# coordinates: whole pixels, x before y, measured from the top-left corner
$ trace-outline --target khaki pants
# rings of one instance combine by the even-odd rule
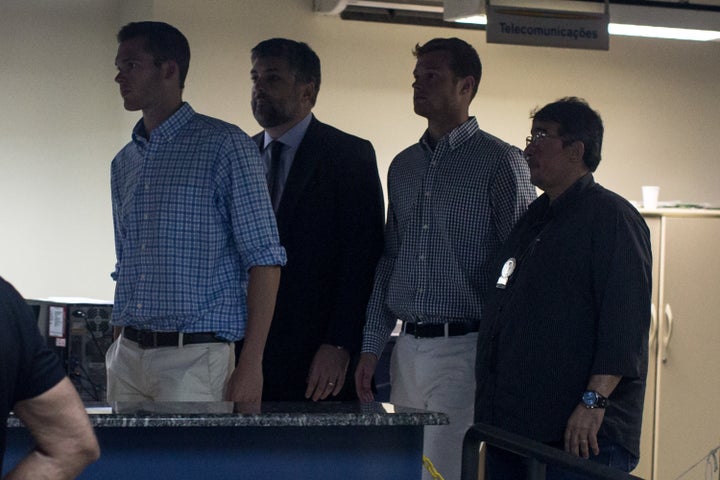
[[[222,401],[229,378],[234,368],[234,345],[230,343],[208,343],[187,345],[182,347],[164,347],[144,349],[121,335],[109,348],[106,357],[107,379],[107,402],[121,401]]]
[[[415,339],[412,335],[401,334],[397,339],[391,359],[391,404],[448,414],[450,425],[425,426],[423,454],[427,456],[445,480],[459,480],[461,471],[462,445],[465,433],[473,423],[475,390],[475,365],[477,333],[471,333],[463,336]],[[431,480],[431,474],[423,468],[423,480]]]

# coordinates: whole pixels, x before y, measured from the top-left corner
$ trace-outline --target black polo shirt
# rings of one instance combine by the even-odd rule
[[[9,283],[0,278],[0,472],[2,468],[2,459],[5,449],[5,432],[8,413],[12,410],[16,402],[35,397],[49,390],[66,376],[58,356],[45,346],[45,341],[38,330],[37,319],[33,316],[32,311],[25,301]]]
[[[500,251],[493,268],[492,286],[478,339],[476,419],[543,442],[562,442],[567,420],[577,405],[591,375],[597,374],[620,375],[622,380],[611,396],[599,434],[608,437],[638,456],[647,365],[651,294],[651,255],[649,231],[641,215],[623,198],[595,183],[592,175],[588,173],[551,204],[546,194],[538,198],[519,222]],[[507,260],[513,258],[515,266],[503,289],[495,285]]]

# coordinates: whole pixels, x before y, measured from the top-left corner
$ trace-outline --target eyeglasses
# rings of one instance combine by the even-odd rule
[[[550,135],[542,131],[538,131],[532,135],[526,137],[526,147],[536,143],[546,138],[563,138],[560,136]]]

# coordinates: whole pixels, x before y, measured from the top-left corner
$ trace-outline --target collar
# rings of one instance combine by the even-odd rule
[[[273,140],[277,140],[285,145],[295,149],[297,149],[302,141],[313,118],[313,114],[309,113],[308,115],[277,139],[273,139],[265,130],[263,140],[263,151]]]
[[[180,108],[172,115],[151,132],[151,140],[166,142],[171,142],[174,138],[196,113],[188,103],[184,102]],[[133,129],[132,136],[133,141],[137,144],[143,144],[147,142],[145,135],[146,135],[144,124],[142,118],[137,123]]]
[[[592,173],[587,173],[579,179],[561,194],[556,200],[551,203],[547,194],[543,193],[539,198],[532,203],[528,209],[539,213],[555,215],[573,206],[580,197],[588,190],[596,185]]]
[[[438,140],[437,145],[444,141],[447,141],[451,151],[454,150],[464,143],[480,130],[477,122],[476,117],[472,116],[463,123]],[[428,130],[426,130],[420,139],[419,142],[423,147],[431,151],[433,151],[430,135]]]

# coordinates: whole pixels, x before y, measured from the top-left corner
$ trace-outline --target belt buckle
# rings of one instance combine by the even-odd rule
[[[418,320],[420,321],[415,322],[415,325],[414,338],[417,339],[421,338],[419,334],[421,327],[424,323],[422,320]]]
[[[144,330],[139,329],[137,332],[137,343],[139,347],[143,349],[154,348],[157,346],[157,332],[155,331],[148,332]]]
[[[135,340],[135,341],[140,348],[145,349],[146,347],[144,342],[145,338],[145,336],[142,329],[136,329]]]

